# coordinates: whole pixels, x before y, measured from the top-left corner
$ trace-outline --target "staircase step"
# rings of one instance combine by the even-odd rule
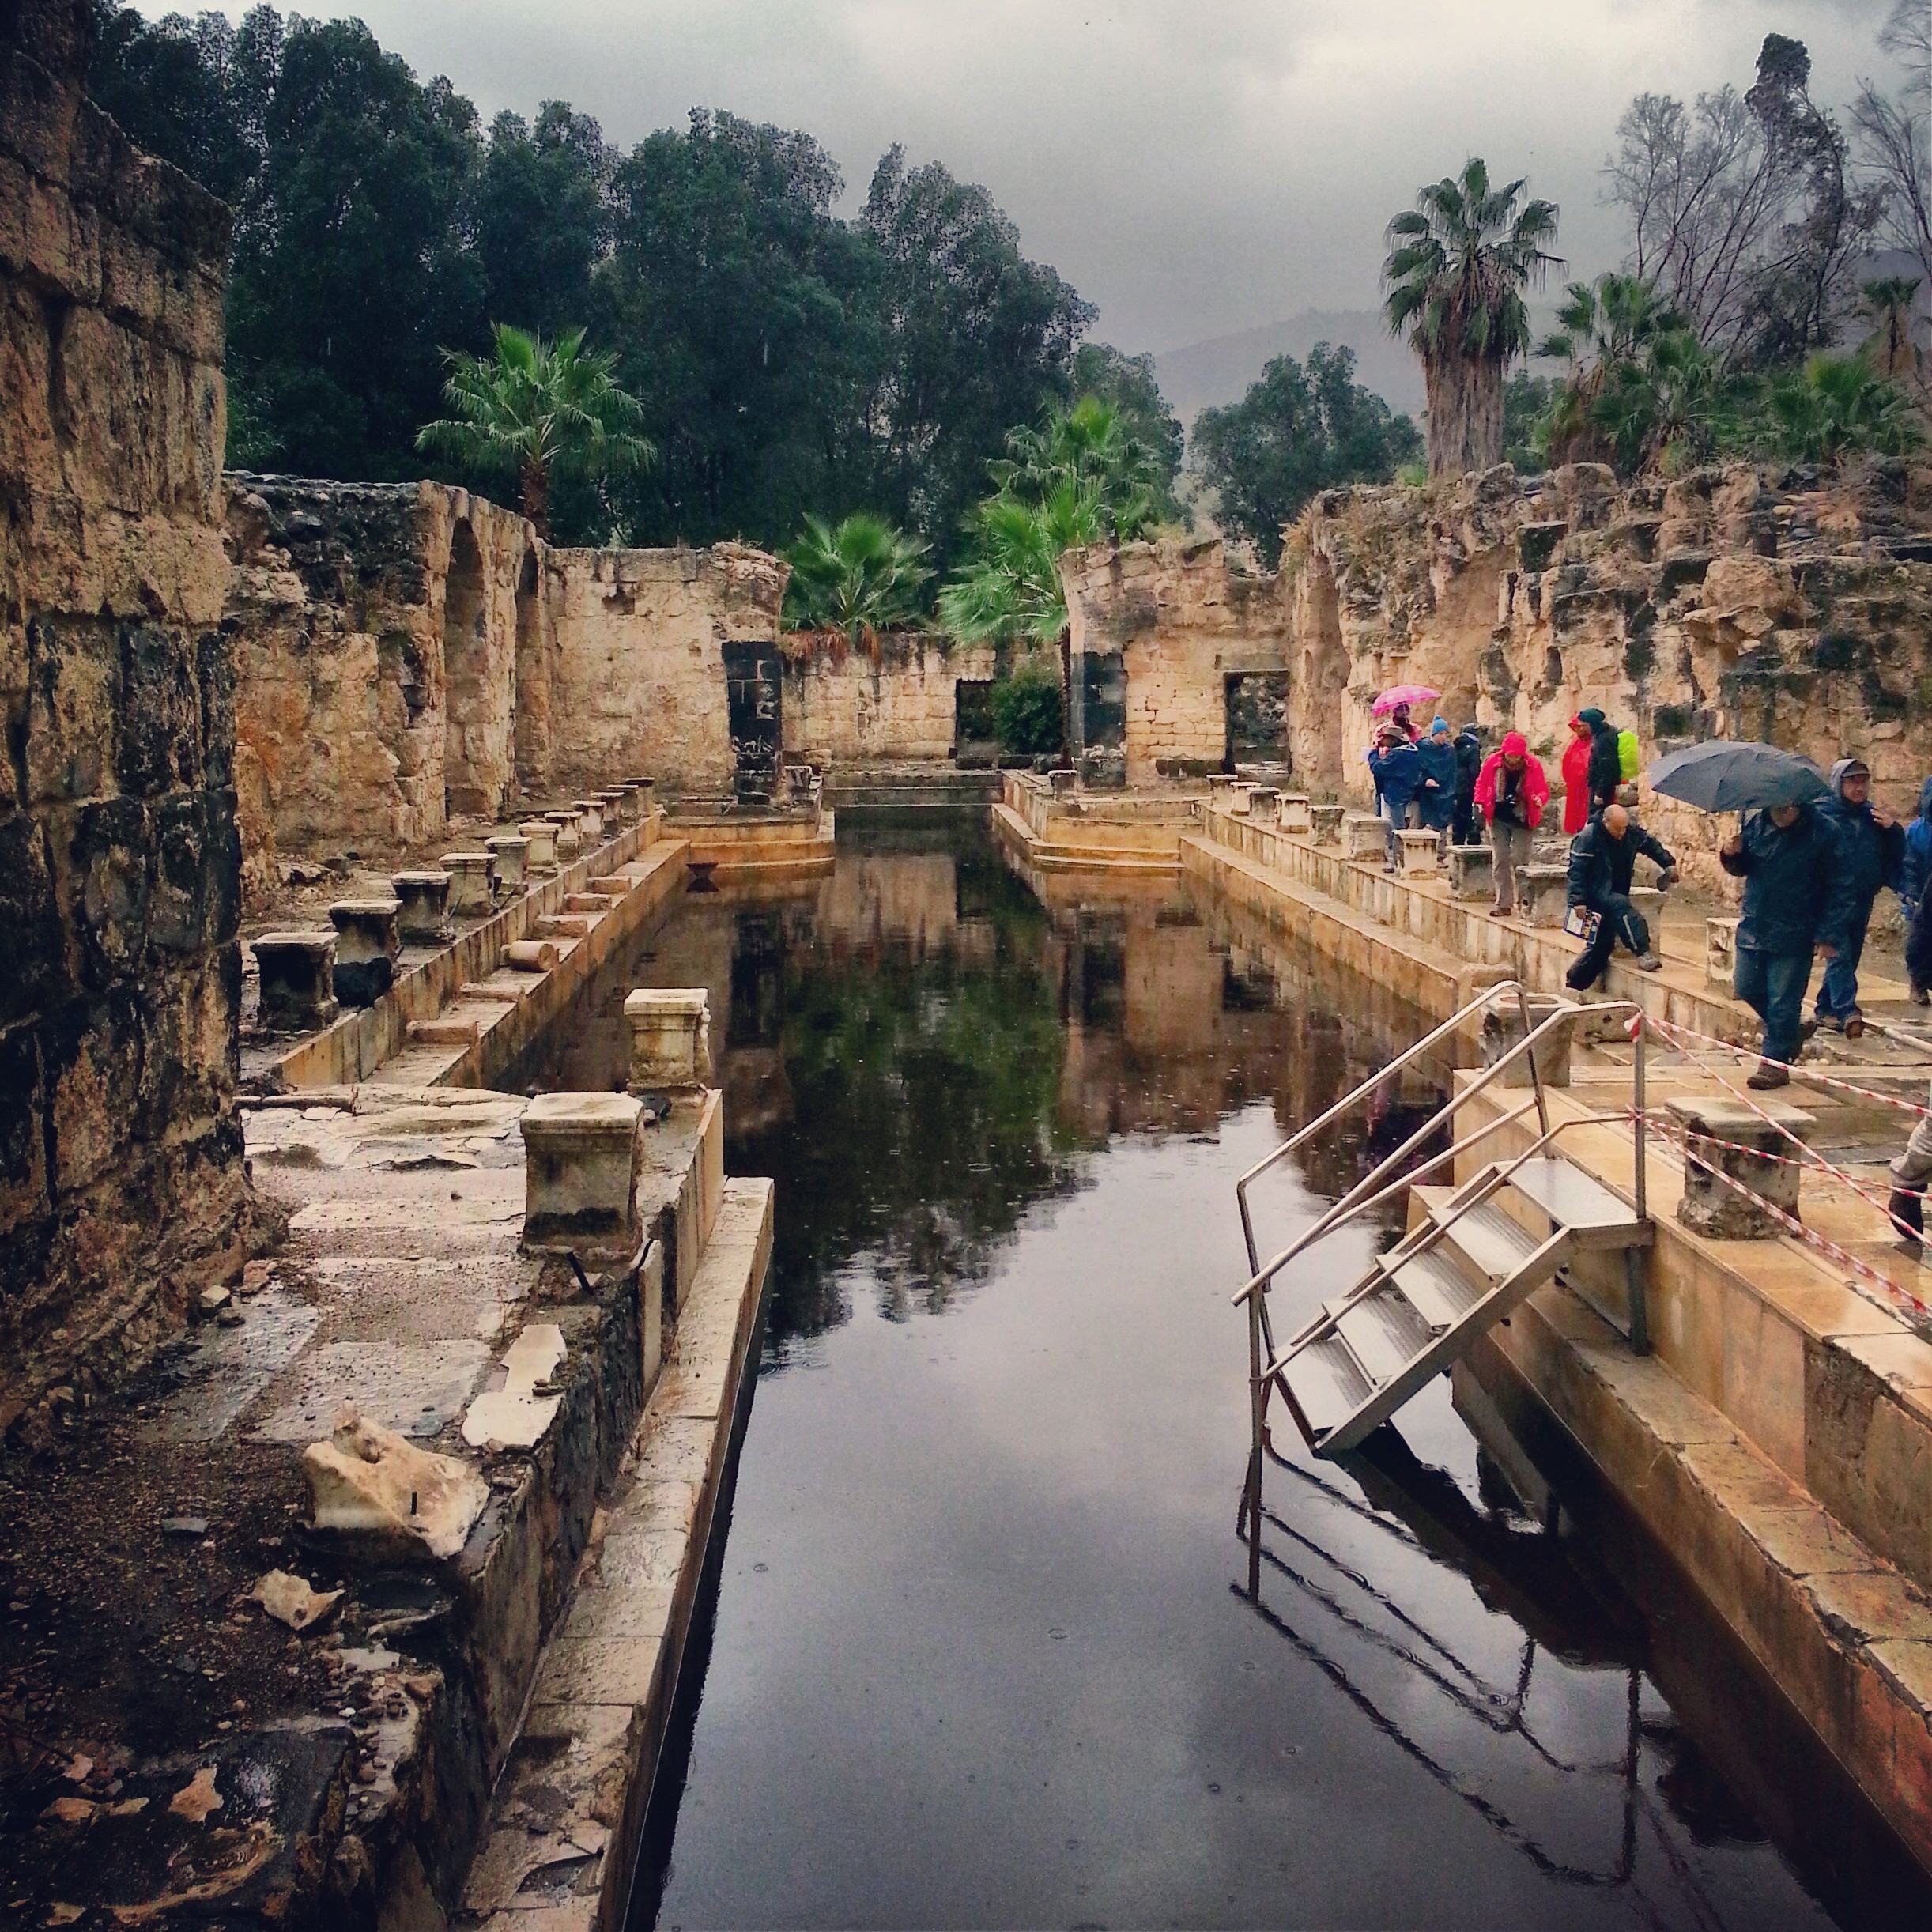
[[[1464,1255],[1476,1271],[1492,1283],[1499,1283],[1512,1275],[1533,1257],[1542,1244],[1490,1201],[1463,1211],[1445,1230],[1442,1238]],[[1438,1218],[1439,1226],[1449,1219],[1447,1208]]]
[[[1360,1367],[1378,1387],[1392,1379],[1435,1338],[1432,1326],[1397,1288],[1387,1283],[1349,1304],[1335,1319],[1335,1324]]]
[[[1512,1172],[1508,1185],[1587,1245],[1617,1245],[1641,1226],[1634,1209],[1601,1182],[1565,1158],[1545,1157],[1526,1161]]]
[[[1318,1440],[1344,1422],[1372,1394],[1372,1387],[1340,1337],[1330,1334],[1300,1351],[1280,1373],[1313,1439]]]
[[[1478,1285],[1457,1263],[1452,1255],[1440,1248],[1416,1253],[1392,1270],[1390,1277],[1431,1329],[1439,1331],[1453,1326],[1473,1307],[1489,1286],[1486,1280]]]

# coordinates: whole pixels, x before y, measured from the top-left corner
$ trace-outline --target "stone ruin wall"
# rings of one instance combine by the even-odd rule
[[[889,633],[879,640],[877,652],[816,640],[802,650],[788,641],[784,662],[783,726],[785,750],[805,760],[852,764],[944,760],[952,757],[955,745],[958,685],[962,681],[991,682],[1001,670],[997,648],[991,643],[966,645],[933,633]]]
[[[547,547],[525,519],[462,489],[439,484],[360,485],[239,475],[229,478],[226,545],[234,568],[223,622],[239,674],[237,779],[249,889],[270,889],[277,854],[391,854],[435,847],[455,817],[492,821],[523,802],[583,792],[634,773],[658,777],[667,791],[723,789],[733,772],[722,648],[728,639],[775,643],[785,574],[777,560],[750,549],[595,551]]]
[[[1296,663],[1342,687],[1338,733],[1329,700],[1296,689],[1291,735],[1299,783],[1368,805],[1371,789],[1360,760],[1374,693],[1395,681],[1437,685],[1452,720],[1475,717],[1491,743],[1506,729],[1522,730],[1556,779],[1572,715],[1591,703],[1638,733],[1645,761],[1704,737],[1763,738],[1828,764],[1852,753],[1870,763],[1878,801],[1909,817],[1932,756],[1932,468],[1895,461],[1869,462],[1840,477],[1805,469],[1733,465],[1625,486],[1601,466],[1577,466],[1523,481],[1504,467],[1440,489],[1364,488],[1325,495],[1291,532],[1283,570],[1294,613]],[[1726,889],[1715,850],[1733,821],[1677,806],[1643,791],[1642,813],[1700,883]]]
[[[1222,765],[1228,740],[1226,679],[1232,674],[1281,671],[1289,667],[1289,613],[1275,575],[1246,574],[1232,568],[1220,538],[1097,546],[1068,553],[1060,564],[1069,615],[1069,675],[1075,695],[1077,749],[1089,753],[1112,741],[1124,751],[1125,780],[1130,787],[1198,777]],[[1115,739],[1111,695],[1123,678],[1118,737]]]
[[[76,0],[30,0],[0,13],[0,691],[9,752],[0,781],[0,915],[9,956],[0,982],[0,1425],[37,1440],[71,1420],[177,1323],[192,1291],[238,1266],[252,1213],[234,1103],[240,979],[232,666],[219,630],[228,574],[221,534],[225,209],[176,172],[142,155],[81,94],[92,23]]]
[[[651,775],[670,793],[728,791],[735,767],[726,703],[724,647],[731,642],[776,646],[788,566],[747,545],[722,544],[704,549],[561,549],[549,551],[544,594],[555,638],[546,745],[525,768],[532,791],[564,791],[608,784],[623,775]]]

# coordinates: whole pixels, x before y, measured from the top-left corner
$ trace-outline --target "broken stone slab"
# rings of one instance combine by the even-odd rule
[[[402,945],[399,926],[400,900],[371,898],[338,901],[329,906],[329,916],[337,931],[338,944],[332,977],[333,988],[339,1002],[361,1008],[372,1005],[390,990],[394,980],[394,966]]]
[[[1402,874],[1435,874],[1440,870],[1440,834],[1427,829],[1403,829],[1398,833],[1398,862]]]
[[[1685,1135],[1689,1153],[1677,1216],[1681,1224],[1701,1235],[1719,1239],[1762,1239],[1784,1232],[1770,1209],[1798,1217],[1801,1172],[1792,1138],[1808,1145],[1817,1123],[1816,1116],[1789,1103],[1760,1102],[1755,1107],[1728,1096],[1707,1097],[1673,1096],[1666,1102],[1666,1114]]]
[[[1479,846],[1452,845],[1448,854],[1451,898],[1461,900],[1493,900],[1494,890],[1494,852],[1487,844]]]
[[[496,889],[500,896],[508,897],[519,891],[524,884],[529,841],[520,835],[492,836],[484,842],[494,862]]]
[[[583,914],[566,913],[541,917],[535,922],[537,932],[544,938],[576,939],[586,937],[590,929],[590,916]]]
[[[557,827],[548,820],[533,820],[523,822],[518,827],[519,834],[526,840],[526,868],[527,874],[541,877],[554,873],[557,866]]]
[[[519,1123],[526,1151],[523,1245],[532,1249],[619,1251],[627,1255],[636,1247],[636,1183],[642,1160],[641,1102],[627,1094],[564,1092],[539,1095],[529,1102]]]
[[[1318,846],[1339,844],[1341,840],[1341,830],[1345,814],[1345,808],[1339,804],[1317,804],[1311,806],[1310,813],[1313,843]]]
[[[1348,812],[1342,821],[1343,851],[1348,859],[1359,861],[1385,858],[1387,852],[1387,822],[1375,814]]]
[[[449,912],[455,918],[485,917],[493,908],[491,881],[492,858],[488,851],[445,853],[439,862],[451,879]]]
[[[1550,928],[1560,927],[1564,919],[1568,894],[1568,867],[1563,865],[1534,865],[1519,869],[1518,877],[1522,891],[1521,916],[1533,927]]]
[[[560,1404],[560,1394],[538,1393],[553,1380],[568,1353],[560,1327],[553,1323],[532,1323],[523,1329],[503,1357],[506,1378],[503,1388],[479,1395],[471,1404],[463,1425],[464,1440],[474,1447],[493,1443],[501,1448],[530,1448],[542,1439]]]
[[[479,1034],[479,1023],[474,1019],[440,1017],[408,1022],[408,1036],[412,1043],[430,1047],[471,1048],[477,1044]]]
[[[1311,801],[1307,795],[1282,794],[1279,803],[1279,822],[1284,832],[1305,834],[1311,831]]]
[[[391,883],[398,905],[398,929],[404,944],[440,946],[452,936],[448,911],[452,880],[445,870],[405,871],[392,876]]]
[[[565,895],[563,910],[567,914],[580,914],[592,916],[600,916],[610,910],[618,901],[617,897],[601,892],[585,891]]]
[[[501,951],[500,963],[504,967],[522,972],[546,973],[555,967],[560,956],[557,946],[545,939],[513,941]]]
[[[478,1473],[460,1460],[422,1450],[399,1435],[350,1411],[338,1422],[329,1441],[309,1444],[302,1462],[311,1492],[311,1522],[317,1530],[388,1545],[422,1544],[435,1556],[447,1558],[459,1552],[489,1496],[489,1486]]]
[[[629,1087],[634,1095],[660,1089],[678,1090],[704,1085],[713,1075],[709,1041],[708,994],[705,989],[638,988],[627,995],[623,1010],[630,1040]]]
[[[251,1599],[261,1604],[266,1613],[298,1632],[310,1628],[326,1617],[345,1593],[341,1590],[319,1592],[299,1576],[277,1568],[270,1571],[260,1579],[251,1594]]]
[[[251,942],[260,975],[259,1024],[270,1031],[308,1031],[333,1023],[340,1010],[332,984],[338,936],[333,931],[290,930],[264,934]]]
[[[1705,923],[1705,979],[1707,985],[1729,995],[1734,992],[1737,946],[1736,936],[1741,921],[1738,916],[1707,918]]]

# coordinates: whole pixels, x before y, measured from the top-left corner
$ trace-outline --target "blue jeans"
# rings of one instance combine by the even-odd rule
[[[1820,1019],[1836,1018],[1841,1021],[1857,1011],[1857,975],[1874,901],[1867,900],[1849,917],[1834,957],[1826,964],[1814,1008]]]
[[[1757,1013],[1764,1024],[1764,1058],[1790,1064],[1796,1059],[1800,1043],[1803,1002],[1810,974],[1811,952],[1772,953],[1740,945],[1734,954],[1734,993]]]

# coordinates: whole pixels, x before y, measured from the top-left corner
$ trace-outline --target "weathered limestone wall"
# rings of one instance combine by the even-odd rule
[[[565,791],[631,772],[649,774],[672,790],[715,791],[729,786],[735,766],[726,689],[726,646],[739,643],[775,647],[788,568],[768,554],[741,545],[721,545],[705,550],[558,549],[549,552],[544,591],[554,638],[547,746],[533,757],[530,779],[535,789]]]
[[[1734,465],[1625,487],[1599,466],[1571,466],[1525,483],[1504,468],[1432,490],[1367,487],[1323,496],[1290,534],[1283,575],[1290,583],[1298,674],[1291,723],[1300,779],[1367,801],[1368,708],[1376,691],[1398,680],[1437,685],[1453,720],[1474,716],[1489,734],[1519,728],[1556,775],[1572,714],[1591,703],[1639,734],[1645,759],[1706,736],[1764,738],[1828,764],[1854,752],[1871,764],[1876,797],[1896,813],[1909,816],[1932,756],[1932,469],[1896,461],[1868,463],[1840,478],[1811,470]],[[1644,794],[1645,817],[1704,884],[1720,881],[1715,849],[1731,821],[1677,807]],[[1342,690],[1338,735],[1315,685]]]
[[[992,644],[962,645],[942,635],[894,632],[881,638],[877,658],[863,648],[836,653],[821,640],[803,653],[788,647],[784,662],[783,723],[785,749],[810,760],[846,762],[947,760],[955,746],[958,684],[962,681],[992,681],[1000,668]]]
[[[522,670],[540,679],[543,666],[541,603],[534,591],[541,553],[529,524],[467,492],[438,485],[349,485],[237,475],[228,478],[228,544],[234,568],[224,628],[233,641],[239,677],[237,783],[251,877],[275,851],[406,848],[440,836],[449,812],[492,817],[512,794],[515,773],[515,711]]]
[[[218,630],[228,572],[220,534],[225,395],[221,372],[228,211],[176,172],[141,154],[81,93],[92,25],[83,0],[28,0],[0,10],[0,693],[9,754],[0,772],[0,923],[8,954],[0,979],[0,1424],[36,1437],[69,1419],[178,1319],[188,1293],[229,1258],[250,1206],[234,1104],[240,978],[232,665]]]
[[[1221,766],[1228,747],[1228,678],[1234,674],[1288,670],[1289,615],[1277,578],[1233,571],[1220,539],[1111,545],[1069,553],[1060,563],[1070,619],[1070,663],[1074,749],[1090,771],[1123,755],[1125,781],[1131,786],[1195,776]]]

